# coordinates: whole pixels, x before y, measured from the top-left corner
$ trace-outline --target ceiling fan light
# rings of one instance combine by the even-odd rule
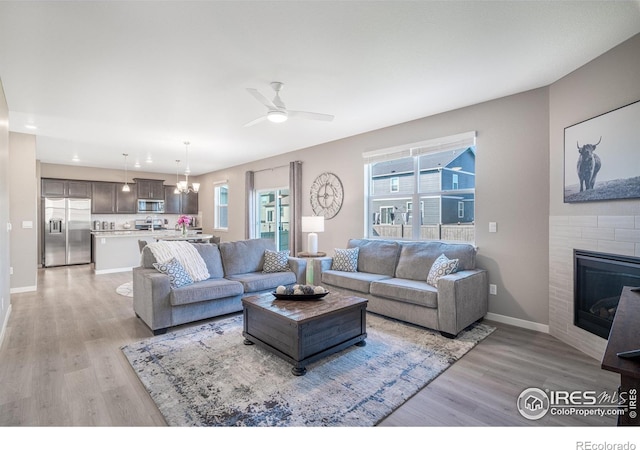
[[[270,122],[277,123],[281,123],[286,121],[288,117],[287,118],[287,114],[285,111],[281,111],[275,110],[277,111],[269,111],[267,114],[267,118]]]

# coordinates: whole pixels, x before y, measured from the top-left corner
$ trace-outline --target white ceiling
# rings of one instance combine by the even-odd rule
[[[138,159],[144,172],[176,173],[176,158],[184,171],[185,147],[182,142],[188,139],[191,172],[195,175],[369,131],[550,84],[632,36],[640,32],[640,1],[440,1],[264,1],[20,2],[1,1],[0,6],[0,73],[10,111],[10,131],[37,134],[37,156],[42,162],[123,169],[123,153],[129,153],[129,167]],[[281,97],[290,109],[335,114],[334,122],[292,119],[282,124],[262,123],[246,129],[243,125],[267,112],[245,89],[253,87],[272,99],[271,81],[285,82]]]

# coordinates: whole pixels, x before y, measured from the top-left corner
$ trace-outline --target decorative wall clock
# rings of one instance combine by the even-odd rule
[[[331,219],[340,211],[344,197],[343,187],[339,178],[334,173],[326,172],[319,175],[314,181],[311,186],[310,193],[310,201],[314,215],[323,216],[327,219]]]

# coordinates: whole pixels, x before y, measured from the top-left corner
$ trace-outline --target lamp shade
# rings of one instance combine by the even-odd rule
[[[324,232],[324,216],[301,216],[301,228],[302,232]]]

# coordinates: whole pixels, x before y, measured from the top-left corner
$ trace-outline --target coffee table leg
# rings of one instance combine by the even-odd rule
[[[307,371],[305,367],[293,367],[291,370],[292,374],[296,376],[301,376],[305,375]]]
[[[254,345],[254,343],[249,340],[245,338],[243,342],[245,346],[246,345]]]

